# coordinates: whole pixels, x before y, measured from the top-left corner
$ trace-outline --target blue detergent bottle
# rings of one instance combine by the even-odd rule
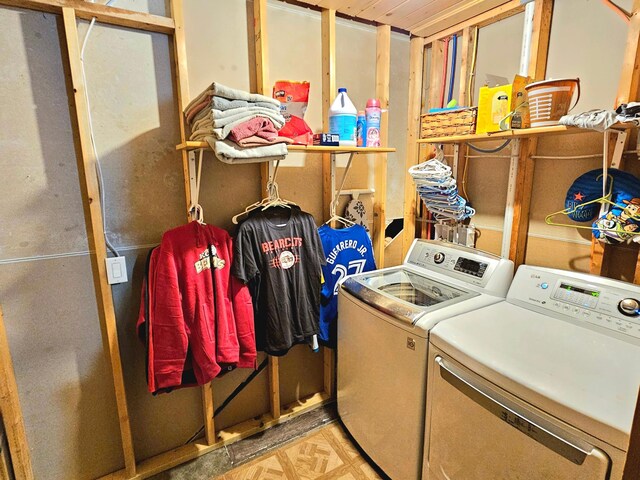
[[[348,97],[346,88],[338,88],[338,95],[332,104],[329,110],[329,133],[339,135],[339,142],[340,146],[357,146],[356,138],[357,110],[354,105]]]

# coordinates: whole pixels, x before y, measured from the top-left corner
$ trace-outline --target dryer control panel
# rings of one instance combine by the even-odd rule
[[[573,272],[567,272],[539,267],[521,266],[517,272],[508,294],[508,301],[519,304],[528,304],[569,317],[573,320],[587,323],[626,335],[640,339],[640,286],[606,278]]]

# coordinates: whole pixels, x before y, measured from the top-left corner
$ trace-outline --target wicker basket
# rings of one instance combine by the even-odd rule
[[[442,137],[460,135],[474,134],[476,126],[477,107],[470,107],[447,111],[425,114],[421,115],[421,138]]]

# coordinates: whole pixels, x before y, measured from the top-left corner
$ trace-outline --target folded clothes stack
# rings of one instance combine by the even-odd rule
[[[249,163],[283,159],[287,153],[287,144],[292,143],[291,139],[279,136],[278,131],[285,125],[285,119],[280,113],[280,102],[272,98],[235,89],[214,82],[187,106],[184,112],[187,123],[192,131],[189,141],[206,141],[220,160],[226,163]]]

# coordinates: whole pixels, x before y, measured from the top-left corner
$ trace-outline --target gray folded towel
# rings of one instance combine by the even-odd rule
[[[190,102],[185,109],[185,115],[194,106],[199,104],[208,97],[219,96],[231,100],[243,100],[249,102],[264,102],[272,104],[279,108],[280,104],[278,100],[259,94],[255,94],[231,88],[216,82],[214,82],[209,87]]]
[[[230,100],[223,97],[213,96],[212,99],[211,108],[219,110],[226,110],[245,107],[254,106],[262,107],[271,109],[280,112],[280,104],[276,105],[271,102],[250,102],[243,100]]]
[[[227,140],[219,140],[213,137],[207,137],[206,140],[219,160],[225,163],[237,164],[238,163],[254,163],[281,160],[285,158],[288,151],[285,143],[281,143],[257,147],[245,148],[241,147],[235,143]]]

